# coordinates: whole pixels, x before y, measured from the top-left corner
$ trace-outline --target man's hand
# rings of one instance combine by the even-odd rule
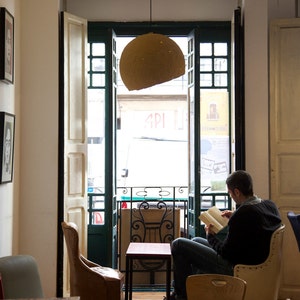
[[[223,211],[221,215],[222,217],[226,217],[226,218],[230,219],[231,215],[232,217],[233,211],[228,210],[224,210],[226,211]]]
[[[206,224],[204,228],[206,232],[206,235],[210,234],[215,235],[215,233],[212,228],[215,226],[213,224],[209,224],[207,227]]]

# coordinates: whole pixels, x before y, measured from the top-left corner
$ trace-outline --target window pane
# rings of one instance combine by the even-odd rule
[[[92,55],[95,56],[104,56],[105,54],[105,44],[103,43],[93,43],[92,46]]]
[[[214,70],[217,71],[227,71],[227,59],[223,58],[215,58],[214,61]]]
[[[201,146],[201,185],[203,189],[209,187],[213,191],[226,191],[226,186],[225,181],[229,172],[229,139],[229,120],[228,91],[223,89],[201,89],[200,114]]]
[[[101,87],[105,85],[105,74],[92,74],[93,86]]]
[[[188,69],[190,69],[194,67],[193,59],[193,55],[190,55],[188,58]]]
[[[190,41],[189,39],[188,46],[188,51],[189,53],[194,51],[193,45],[194,47],[193,39],[191,39]]]
[[[227,75],[226,73],[222,73],[220,74],[215,74],[214,77],[214,82],[216,87],[224,86],[225,88],[228,85],[227,80]]]
[[[212,54],[212,44],[210,43],[200,43],[200,56],[211,56]]]
[[[212,74],[200,74],[200,86],[203,87],[211,87],[212,85]]]
[[[96,58],[92,59],[92,71],[103,71],[101,72],[105,71],[105,59],[103,58]]]
[[[88,186],[90,192],[99,193],[104,193],[104,126],[104,115],[105,91],[100,89],[88,89],[88,153]],[[96,208],[102,208],[101,206]]]
[[[200,72],[207,71],[212,71],[212,59],[206,58],[201,58],[200,61]]]
[[[215,43],[214,46],[214,55],[217,56],[226,56],[227,54],[227,44],[225,43]]]
[[[96,211],[98,212],[93,212],[92,215],[92,225],[104,225],[104,223],[105,217],[104,212],[100,212]]]

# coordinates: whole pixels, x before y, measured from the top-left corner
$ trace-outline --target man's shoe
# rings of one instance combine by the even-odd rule
[[[183,296],[178,295],[177,296],[175,292],[171,292],[170,296],[170,300],[186,300],[187,298]],[[168,297],[164,297],[163,300],[166,300],[167,298]]]

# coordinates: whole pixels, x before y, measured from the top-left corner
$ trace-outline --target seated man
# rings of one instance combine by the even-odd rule
[[[174,265],[174,284],[175,292],[171,295],[171,299],[186,299],[186,290],[185,285],[187,277],[192,274],[199,273],[222,274],[233,275],[233,267],[237,264],[258,264],[264,262],[269,254],[269,250],[271,235],[281,224],[281,218],[275,204],[270,200],[262,200],[253,194],[253,187],[251,175],[244,171],[236,171],[229,176],[226,181],[228,192],[236,204],[237,209],[234,211],[223,211],[222,216],[229,218],[228,227],[228,232],[226,237],[222,242],[212,231],[212,224],[205,227],[206,235],[207,239],[197,237],[192,240],[184,238],[179,238],[173,241],[172,246],[172,253]]]

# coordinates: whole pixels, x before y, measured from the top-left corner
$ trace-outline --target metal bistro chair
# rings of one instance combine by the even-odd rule
[[[246,282],[239,278],[233,276],[216,274],[199,274],[195,275],[190,275],[187,279],[186,283],[187,297],[188,300],[199,300],[197,299],[206,300],[243,300],[245,296],[246,288]]]

